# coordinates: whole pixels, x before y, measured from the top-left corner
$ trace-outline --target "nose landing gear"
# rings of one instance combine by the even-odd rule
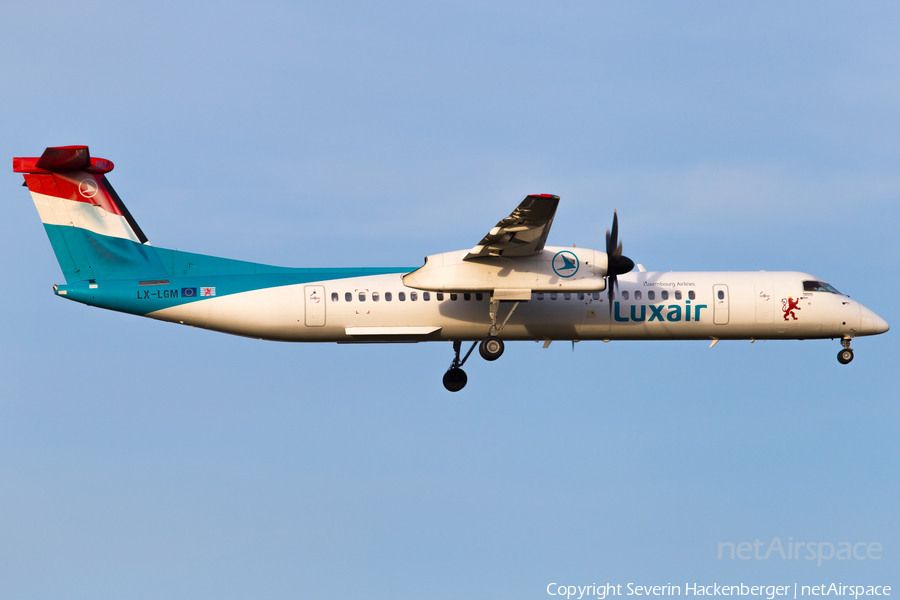
[[[847,337],[841,339],[841,343],[843,347],[841,351],[839,351],[837,355],[837,359],[840,363],[845,365],[849,363],[853,360],[854,355],[853,351],[850,346],[851,338]]]

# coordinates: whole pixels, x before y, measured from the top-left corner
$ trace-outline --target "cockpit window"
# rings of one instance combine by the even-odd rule
[[[822,292],[826,292],[838,294],[842,294],[839,291],[829,284],[821,281],[803,281],[803,287],[804,291]]]

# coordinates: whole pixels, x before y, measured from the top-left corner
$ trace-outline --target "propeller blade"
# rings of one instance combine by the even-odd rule
[[[615,250],[618,245],[618,226],[617,213],[618,212],[614,211],[614,216],[611,233],[607,240],[607,252],[610,253]]]
[[[609,273],[607,280],[607,292],[609,307],[610,318],[612,318],[613,312],[613,305],[615,293],[614,289],[617,283],[617,277],[614,271]]]
[[[612,229],[606,231],[606,251],[608,260],[607,273],[607,293],[609,304],[610,315],[612,318],[614,307],[614,300],[617,287],[617,276],[631,271],[635,265],[633,261],[627,257],[623,256],[623,243],[618,240],[618,222],[617,211],[614,211],[614,215]]]

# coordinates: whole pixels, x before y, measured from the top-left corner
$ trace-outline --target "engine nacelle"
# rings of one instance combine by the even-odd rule
[[[607,256],[605,252],[582,248],[546,247],[541,253],[533,256],[508,258],[492,256],[463,260],[470,250],[457,251],[427,256],[424,266],[402,277],[404,285],[417,289],[446,292],[498,292],[497,296],[504,297],[504,291],[511,292],[510,298],[527,299],[531,292],[598,292],[606,289]]]

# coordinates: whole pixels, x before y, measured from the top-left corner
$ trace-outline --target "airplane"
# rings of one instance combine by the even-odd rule
[[[67,283],[53,286],[55,295],[80,303],[179,324],[265,340],[300,342],[377,343],[452,341],[454,357],[442,380],[447,390],[457,392],[468,383],[463,367],[477,345],[484,360],[494,361],[503,354],[505,341],[542,341],[547,348],[553,340],[708,340],[712,348],[719,340],[840,339],[839,363],[848,365],[853,359],[852,339],[888,332],[887,321],[816,276],[800,272],[652,272],[623,255],[615,212],[604,250],[545,246],[560,198],[547,193],[527,196],[510,215],[497,223],[473,248],[430,255],[421,267],[288,268],[153,247],[106,177],[114,166],[111,161],[90,156],[88,146],[48,147],[40,157],[13,158],[13,170],[24,177]],[[462,342],[473,343],[461,357]]]

